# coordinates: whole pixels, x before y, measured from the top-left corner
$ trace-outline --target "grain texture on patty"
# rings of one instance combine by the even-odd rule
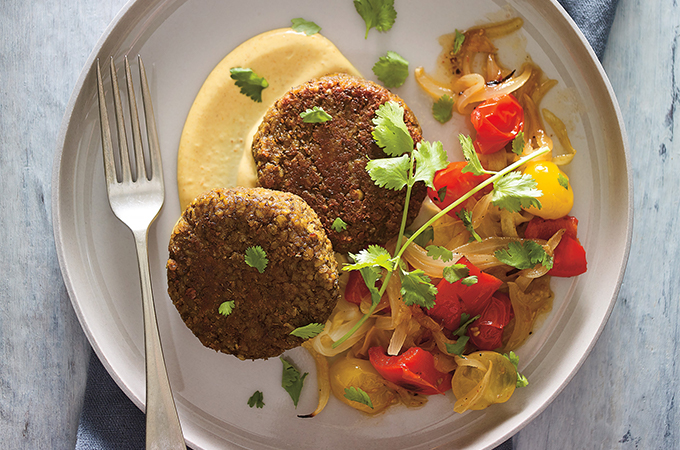
[[[169,245],[169,259],[167,264],[168,292],[185,323],[205,346],[246,359],[271,358],[301,344],[303,340],[289,334],[296,328],[313,323],[325,323],[336,304],[338,296],[337,265],[330,242],[315,212],[299,197],[290,193],[257,188],[215,189],[201,195],[189,205],[174,228]],[[258,245],[265,251],[269,261],[263,273],[245,263],[246,249]],[[227,317],[218,312],[220,304],[234,300],[234,309]]]
[[[414,115],[401,99],[386,89],[370,81],[344,74],[336,74],[312,80],[288,92],[268,110],[253,140],[252,151],[257,165],[258,181],[262,187],[295,193],[304,199],[318,214],[337,253],[356,252],[370,244],[382,244],[398,233],[405,201],[405,191],[392,191],[376,186],[366,171],[366,163],[371,159],[385,158],[386,154],[374,141],[372,136],[374,115],[381,104],[391,100],[398,102],[405,109],[404,120],[415,143],[421,140],[421,129]],[[427,191],[423,183],[417,183],[413,190],[408,217],[409,223],[415,218]],[[316,106],[321,108],[333,118],[325,123],[304,123],[299,114]],[[331,226],[338,217],[347,224],[346,230],[336,232]]]

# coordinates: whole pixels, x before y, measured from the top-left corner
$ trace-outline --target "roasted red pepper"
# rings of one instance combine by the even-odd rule
[[[587,263],[585,250],[577,238],[577,231],[578,221],[575,217],[569,216],[552,220],[535,217],[528,223],[525,233],[525,238],[532,239],[549,239],[558,231],[563,228],[566,230],[554,252],[553,268],[547,273],[552,276],[563,277],[571,277],[579,275],[587,271]]]
[[[555,249],[553,267],[547,274],[558,277],[571,277],[579,275],[587,271],[587,263],[585,250],[578,240],[570,237],[565,234]]]
[[[435,306],[425,312],[431,317],[438,321],[445,329],[454,330],[460,327],[461,313],[466,313],[473,317],[482,313],[488,304],[492,296],[502,284],[501,280],[491,275],[481,271],[463,256],[456,263],[467,265],[469,272],[469,276],[477,276],[477,283],[466,286],[461,280],[451,283],[443,279],[437,284],[438,293],[435,298]]]
[[[420,347],[412,347],[399,356],[388,356],[382,347],[371,347],[368,352],[370,362],[379,374],[388,381],[414,392],[425,395],[432,395],[446,392],[451,386],[452,374],[440,372],[435,369],[433,355]]]
[[[471,115],[471,122],[477,133],[474,142],[475,150],[481,154],[490,154],[501,150],[523,130],[524,118],[524,112],[518,101],[510,93],[498,97],[492,98],[481,103],[474,109]]]
[[[467,162],[451,162],[446,168],[436,172],[433,181],[435,189],[428,188],[428,197],[442,210],[482,182],[489,178],[488,174],[476,176],[469,172],[462,173],[462,169],[467,165]],[[448,213],[453,217],[464,208],[471,210],[474,205],[474,201],[467,200]],[[492,186],[489,185],[473,195],[473,198],[477,200],[492,190]]]
[[[480,316],[481,317],[468,326],[467,333],[470,339],[469,342],[476,346],[480,350],[495,350],[503,346],[502,340],[504,328],[514,316],[511,302],[509,297],[505,294],[501,292],[496,292],[492,297],[489,303]]]
[[[535,217],[527,223],[527,226],[525,232],[525,237],[529,239],[542,239],[547,240],[561,229],[565,229],[565,235],[577,239],[578,218],[568,215],[558,219],[544,219],[539,217]]]

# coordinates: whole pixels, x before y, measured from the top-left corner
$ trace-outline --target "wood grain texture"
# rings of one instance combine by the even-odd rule
[[[680,368],[678,364],[680,335],[680,241],[677,237],[679,212],[677,196],[680,192],[678,173],[680,166],[680,139],[675,143],[674,131],[680,120],[679,106],[680,58],[679,48],[680,8],[674,0],[620,0],[603,63],[618,98],[627,129],[634,186],[634,227],[629,262],[618,300],[603,333],[586,362],[568,386],[541,415],[514,438],[518,450],[551,449],[680,449]]]
[[[0,440],[6,449],[65,449],[74,447],[89,355],[89,347],[71,306],[59,269],[53,237],[50,202],[52,166],[59,128],[70,94],[87,57],[107,25],[124,4],[124,0],[71,0],[67,2],[52,0],[29,2],[21,0],[5,0],[0,7],[0,194],[0,324]]]

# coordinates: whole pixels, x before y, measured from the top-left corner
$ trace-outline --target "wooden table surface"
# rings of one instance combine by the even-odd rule
[[[680,168],[680,140],[676,145],[673,131],[680,118],[674,115],[680,101],[680,51],[680,8],[675,0],[621,0],[603,62],[618,98],[627,129],[634,185],[635,222],[629,264],[618,299],[606,328],[581,370],[551,405],[514,438],[517,449],[633,449],[680,449],[680,365],[675,361],[680,355],[680,273],[678,207],[680,181],[674,170]],[[52,166],[58,131],[71,91],[88,56],[106,26],[124,4],[124,0],[4,0],[0,6],[0,230],[0,416],[0,439],[6,448],[73,448],[90,350],[73,311],[60,274],[52,232],[50,197]]]

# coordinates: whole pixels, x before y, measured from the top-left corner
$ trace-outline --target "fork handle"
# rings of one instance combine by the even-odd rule
[[[145,347],[146,385],[146,449],[186,449],[185,443],[168,378],[162,350],[153,297],[148,257],[148,230],[133,231],[137,252],[142,293]]]

